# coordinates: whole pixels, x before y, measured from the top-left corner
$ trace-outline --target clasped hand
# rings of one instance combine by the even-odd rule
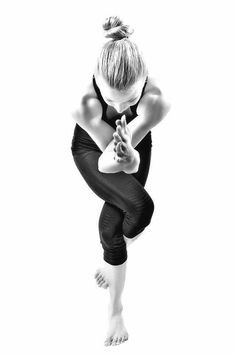
[[[132,139],[132,135],[127,125],[126,118],[124,114],[120,119],[116,120],[116,132],[113,133],[114,141],[114,149],[113,149],[115,153],[114,158],[116,161],[120,163],[125,162],[131,162],[134,158],[134,149],[131,144]]]

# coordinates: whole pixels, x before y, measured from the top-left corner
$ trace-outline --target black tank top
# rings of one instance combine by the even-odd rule
[[[108,104],[107,106],[107,104],[104,100],[101,94],[101,92],[96,82],[94,75],[93,76],[93,85],[95,90],[97,94],[97,96],[101,103],[103,108],[102,120],[104,120],[105,121],[115,129],[116,129],[116,126],[115,121],[120,118],[121,118],[122,114],[118,114],[112,118],[108,118],[106,114]],[[126,117],[126,120],[128,124],[131,120],[133,120],[137,115],[136,109],[144,93],[145,88],[148,80],[148,77],[147,77],[144,84],[140,98],[136,104],[130,107],[132,114],[132,116],[130,117]]]
[[[97,145],[87,132],[81,127],[76,123],[73,136],[71,148],[73,154],[74,153],[82,152],[85,150],[92,150],[101,151]],[[112,127],[116,129],[115,121],[120,118],[121,118],[122,114],[118,114],[112,118],[109,119],[106,114],[107,104],[104,100],[102,96],[99,88],[97,85],[94,75],[93,76],[93,85],[99,99],[102,105],[103,109],[102,119]],[[137,116],[136,110],[139,103],[144,93],[145,88],[147,83],[148,77],[147,77],[144,84],[140,98],[136,104],[130,107],[132,115],[126,118],[127,124]],[[152,145],[151,131],[149,131],[139,144],[136,147],[137,150],[144,148],[150,148]]]

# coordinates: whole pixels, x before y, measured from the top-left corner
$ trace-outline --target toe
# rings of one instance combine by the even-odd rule
[[[111,345],[112,341],[112,339],[114,338],[110,337],[106,339],[104,343],[107,347],[108,346]]]
[[[100,273],[100,269],[97,269],[94,275],[95,279]]]
[[[104,278],[101,277],[97,278],[97,282],[101,282],[103,279]]]
[[[102,275],[101,274],[100,280],[104,280],[104,276]]]
[[[107,283],[106,282],[102,283],[101,287],[102,286],[105,290],[108,286]]]
[[[118,338],[116,337],[115,337],[112,342],[112,345],[116,345],[117,343]]]
[[[122,337],[121,336],[118,340],[118,344],[122,343],[123,339],[122,341]]]

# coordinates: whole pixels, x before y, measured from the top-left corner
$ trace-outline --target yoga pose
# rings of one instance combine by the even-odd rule
[[[154,79],[148,76],[148,71],[143,57],[137,45],[128,38],[133,32],[116,16],[111,16],[105,20],[103,27],[105,35],[108,40],[103,46],[97,60],[93,76],[91,82],[82,96],[78,108],[72,115],[76,122],[71,149],[74,161],[80,173],[93,192],[104,201],[100,216],[98,225],[100,241],[103,249],[104,265],[96,270],[95,277],[98,285],[104,289],[109,288],[110,300],[108,308],[109,320],[108,330],[104,345],[117,345],[128,339],[128,333],[125,327],[122,314],[123,308],[121,297],[125,282],[127,259],[127,246],[139,237],[143,230],[150,224],[154,209],[154,204],[151,197],[144,188],[147,178],[150,165],[152,144],[151,129],[156,126],[169,110],[170,106],[164,99],[161,91],[155,83]]]

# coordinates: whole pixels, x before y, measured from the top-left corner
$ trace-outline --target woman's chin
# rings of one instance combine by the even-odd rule
[[[128,106],[127,108],[121,111],[118,111],[114,108],[118,114],[124,114],[129,108]]]

